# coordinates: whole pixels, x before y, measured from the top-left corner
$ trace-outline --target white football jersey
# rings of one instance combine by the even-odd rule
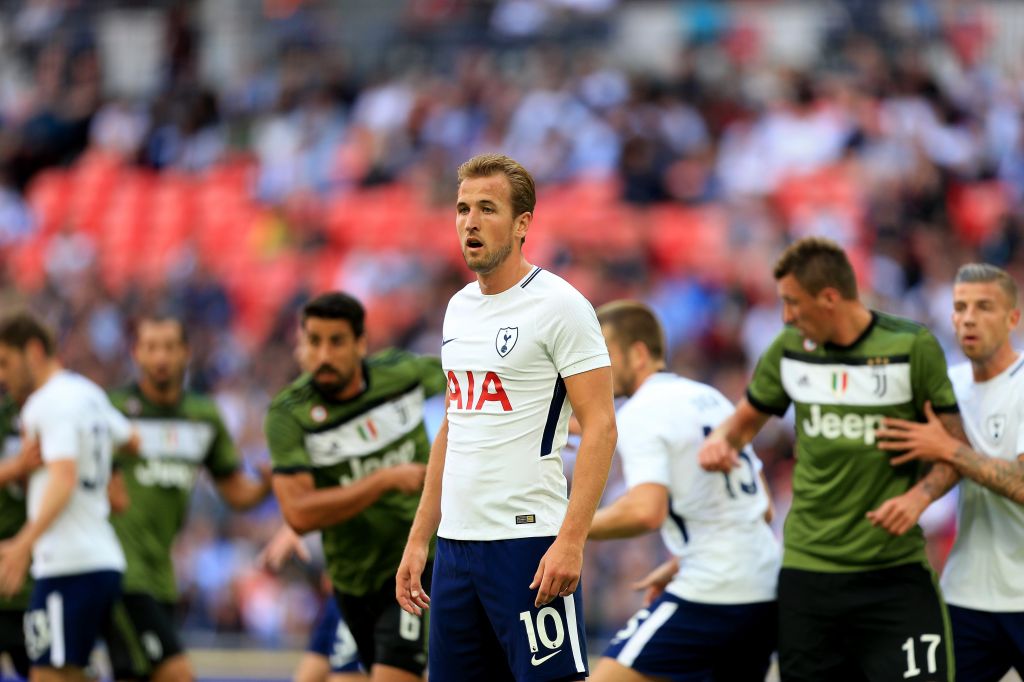
[[[452,297],[443,324],[442,362],[448,381],[448,439],[441,498],[442,515],[438,535],[450,540],[495,540],[557,535],[567,508],[567,488],[560,451],[566,442],[571,411],[563,378],[610,365],[607,349],[593,308],[583,296],[560,277],[536,267],[507,291],[484,296],[474,281]]]
[[[42,578],[83,573],[100,570],[124,570],[125,560],[121,547],[108,520],[109,506],[107,487],[110,477],[114,445],[128,440],[131,429],[129,422],[110,403],[105,393],[91,381],[74,373],[61,370],[30,396],[22,410],[22,423],[26,433],[39,439],[43,463],[69,459],[76,459],[78,482],[67,505],[53,523],[37,541],[33,549],[32,576]],[[48,468],[44,466],[31,475],[28,493],[28,514],[30,519],[36,519],[49,478]]]
[[[944,570],[941,583],[947,602],[961,607],[994,612],[1024,612],[1024,507],[964,477],[960,483],[957,515],[958,525],[957,536]],[[990,457],[1014,461],[1024,452],[1024,356],[997,376],[985,382],[975,382],[969,362],[950,367],[949,374],[955,391],[964,427],[973,449]]]
[[[769,499],[760,478],[762,464],[749,446],[741,452],[740,466],[727,474],[702,470],[697,455],[706,436],[733,412],[733,406],[716,388],[663,371],[648,378],[618,412],[618,449],[627,488],[651,482],[668,488],[670,512],[660,531],[667,548],[680,559],[680,570],[666,590],[688,601],[718,604],[742,604],[775,600],[781,555],[779,545],[764,517]]]

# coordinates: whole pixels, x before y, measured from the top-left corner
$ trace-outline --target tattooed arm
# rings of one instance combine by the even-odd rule
[[[1019,455],[1017,460],[1005,460],[986,456],[973,450],[969,446],[961,444],[954,453],[952,464],[960,474],[1019,504],[1024,504],[1024,454]]]
[[[868,512],[867,517],[872,524],[883,528],[896,535],[901,535],[911,529],[927,506],[947,493],[959,480],[960,476],[952,461],[952,454],[959,448],[969,449],[959,414],[951,413],[935,414],[929,402],[925,404],[927,422],[921,423],[895,419],[885,419],[883,427],[876,432],[881,450],[902,452],[899,456],[891,458],[891,463],[896,466],[915,459],[933,462],[931,469],[906,493],[886,501],[876,510]]]

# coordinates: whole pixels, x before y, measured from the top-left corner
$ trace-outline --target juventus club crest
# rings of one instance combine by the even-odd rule
[[[986,426],[987,435],[995,441],[999,441],[1005,432],[1007,418],[1005,414],[996,414],[988,417],[985,422]]]
[[[886,394],[888,387],[887,374],[884,366],[883,366],[873,368],[872,374],[874,382],[873,390],[873,394],[878,397],[882,397]]]
[[[498,330],[496,341],[496,350],[501,357],[505,357],[514,347],[518,339],[518,327],[506,327]]]

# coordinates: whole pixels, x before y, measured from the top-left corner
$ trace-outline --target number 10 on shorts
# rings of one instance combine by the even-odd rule
[[[922,634],[919,638],[922,644],[927,646],[926,654],[927,670],[928,674],[937,672],[936,651],[942,639],[941,635],[937,634]],[[917,666],[915,644],[914,637],[908,637],[901,647],[906,653],[907,663],[907,668],[903,675],[904,679],[915,677],[921,674],[922,670]]]
[[[560,648],[564,642],[565,632],[560,614],[554,607],[546,606],[538,611],[536,618],[536,626],[530,611],[522,611],[519,616],[524,625],[531,653],[538,653],[538,638],[545,648],[551,650]],[[553,624],[553,636],[551,636],[548,624],[549,619]]]

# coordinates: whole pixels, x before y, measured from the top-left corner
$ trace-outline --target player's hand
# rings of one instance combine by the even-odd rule
[[[867,519],[876,527],[880,527],[894,535],[901,536],[917,524],[918,519],[931,501],[925,493],[915,489],[912,489],[903,494],[885,501],[879,508],[866,514]]]
[[[661,595],[679,570],[679,563],[678,558],[673,557],[660,565],[638,581],[632,583],[631,588],[638,591],[645,590],[643,605],[648,606]]]
[[[419,493],[423,488],[426,472],[426,465],[419,463],[406,463],[380,470],[388,477],[388,488],[406,494],[412,494]]]
[[[396,599],[403,610],[413,615],[420,616],[424,610],[429,608],[430,599],[421,584],[421,579],[427,560],[427,546],[418,547],[407,544],[396,575]]]
[[[119,451],[120,453],[133,456],[139,456],[141,453],[141,437],[137,429],[133,427],[131,431],[128,439],[121,447]]]
[[[720,436],[711,435],[703,442],[698,455],[699,464],[704,470],[714,472],[728,472],[739,466],[739,452]]]
[[[18,593],[23,586],[31,558],[31,544],[22,540],[18,535],[11,539],[0,543],[0,595],[9,597]]]
[[[580,580],[583,558],[583,546],[575,547],[557,537],[541,559],[529,588],[538,590],[534,606],[539,607],[552,601],[558,596],[568,596],[576,590]]]
[[[928,401],[924,407],[927,421],[923,423],[892,418],[884,418],[882,427],[875,431],[879,449],[903,452],[898,456],[891,458],[890,463],[895,466],[914,460],[951,463],[958,447],[963,443],[947,432]]]
[[[275,572],[280,571],[283,565],[293,556],[305,563],[311,562],[311,555],[301,536],[296,533],[287,525],[283,525],[276,533],[256,558],[256,566]]]

